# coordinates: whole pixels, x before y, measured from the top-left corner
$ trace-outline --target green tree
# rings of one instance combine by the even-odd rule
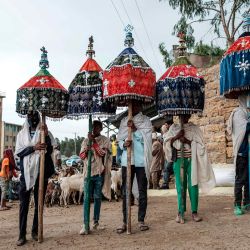
[[[173,35],[177,37],[178,35],[178,34],[182,33],[184,34],[184,38],[186,42],[187,49],[189,50],[193,49],[195,42],[195,37],[193,35],[194,30],[191,25],[187,23],[187,18],[186,20],[185,16],[182,16],[181,18],[174,26],[172,34]]]
[[[214,47],[213,44],[209,45],[207,44],[203,44],[201,40],[198,44],[197,42],[194,48],[194,54],[205,56],[207,55],[214,56],[221,56],[223,55],[225,51],[219,47]]]
[[[166,68],[170,67],[173,62],[172,58],[171,58],[169,53],[165,47],[165,44],[164,43],[160,43],[159,46],[160,53],[161,53],[163,57],[163,61],[165,64]]]
[[[76,155],[79,155],[81,147],[82,142],[84,139],[84,137],[79,137],[79,135],[76,139],[68,138],[67,137],[60,141],[59,139],[59,141],[61,149],[61,154],[65,155],[65,156],[69,157],[75,154],[75,144],[76,146]]]
[[[250,0],[188,0],[168,0],[169,5],[174,9],[178,9],[180,13],[184,16],[189,20],[193,20],[189,24],[196,22],[202,22],[209,21],[216,34],[220,37],[222,29],[229,46],[233,43],[235,39],[235,35],[242,23],[237,20],[242,18],[241,16],[249,12]],[[167,1],[165,0],[158,0],[161,1]]]

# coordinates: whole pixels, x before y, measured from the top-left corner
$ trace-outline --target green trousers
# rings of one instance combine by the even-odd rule
[[[189,198],[190,196],[191,207],[192,213],[197,212],[198,208],[198,202],[199,192],[198,185],[192,186],[191,177],[191,158],[184,158],[183,179],[183,181],[181,177],[181,163],[182,159],[177,159],[177,160],[174,164],[174,171],[176,184],[177,194],[178,210],[180,214],[183,214],[186,210],[186,194],[187,188],[188,186]],[[183,193],[183,198],[182,195],[182,191]]]

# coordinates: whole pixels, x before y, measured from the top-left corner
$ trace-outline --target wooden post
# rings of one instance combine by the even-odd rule
[[[184,190],[184,143],[181,142],[181,156],[180,171],[181,187],[181,193],[182,197],[181,202],[182,203],[181,206],[181,218],[184,219],[184,199],[185,195]],[[184,116],[180,115],[180,125],[182,131],[183,129],[183,117]]]
[[[91,169],[91,163],[92,155],[92,151],[88,151],[88,159],[87,172],[87,176],[85,180],[83,181],[86,181],[86,189],[84,194],[85,196],[86,204],[84,201],[84,210],[86,214],[87,212],[88,218],[86,222],[85,220],[85,230],[89,232],[90,226],[89,227],[90,221],[90,187]],[[92,133],[92,115],[89,115],[89,133]],[[88,146],[91,147],[92,145],[92,140],[89,140]]]
[[[40,153],[40,162],[39,181],[39,186],[38,205],[38,241],[39,243],[43,242],[43,203],[44,185],[44,172],[45,154],[45,150],[41,150]],[[41,138],[40,139],[41,143],[45,143],[45,118],[46,120],[45,115],[46,114],[42,113],[42,125],[40,134]]]
[[[132,190],[131,175],[131,159],[132,149],[132,145],[129,147],[127,147],[127,177],[126,181],[127,193],[126,197],[127,217],[127,234],[131,234],[131,194]],[[130,101],[128,105],[128,121],[132,120],[133,119],[132,112],[132,101]],[[130,127],[128,127],[128,140],[132,141],[132,128]]]

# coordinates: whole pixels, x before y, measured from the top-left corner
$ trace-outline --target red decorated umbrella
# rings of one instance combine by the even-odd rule
[[[159,114],[164,115],[179,115],[180,117],[181,129],[183,129],[183,115],[190,114],[198,113],[202,113],[204,108],[205,88],[205,82],[202,76],[199,75],[196,67],[193,66],[189,61],[186,56],[186,49],[185,42],[183,34],[179,34],[179,40],[178,53],[179,53],[178,57],[171,67],[170,66],[156,84],[156,91],[157,107]],[[182,198],[181,213],[182,219],[184,214],[184,195],[183,182],[184,152],[184,146],[182,142],[181,148],[182,160],[181,165],[182,193]]]
[[[142,57],[137,54],[133,48],[134,42],[131,31],[134,29],[129,25],[125,28],[126,34],[125,44],[126,48],[118,56],[114,61],[112,61],[104,71],[103,77],[104,81],[103,86],[103,98],[114,103],[118,106],[128,106],[128,121],[132,121],[132,100],[137,100],[144,104],[153,102],[155,93],[155,74],[148,64],[144,61]],[[131,234],[131,206],[130,202],[131,192],[131,147],[127,147],[127,154],[128,157],[127,162],[127,225],[127,233]],[[132,132],[131,127],[128,127],[128,140],[132,141]]]
[[[45,143],[45,133],[44,131],[46,123],[45,118],[47,116],[53,119],[61,118],[67,114],[68,93],[66,89],[51,75],[47,69],[49,67],[49,63],[47,57],[47,52],[44,46],[41,49],[42,53],[40,63],[39,61],[40,71],[36,75],[23,85],[17,90],[16,107],[16,112],[22,116],[26,116],[30,111],[39,111],[42,115],[41,138],[41,143]],[[40,157],[39,185],[38,224],[38,238],[39,242],[43,242],[43,204],[44,182],[44,172],[45,150],[41,150]]]
[[[89,119],[89,133],[93,132],[92,131],[92,115],[98,115],[96,116],[106,115],[114,115],[116,112],[116,108],[113,104],[106,100],[103,100],[102,81],[102,69],[99,65],[93,58],[95,52],[93,49],[93,39],[92,35],[89,39],[89,43],[87,52],[88,58],[83,65],[71,83],[69,87],[69,95],[68,114],[68,118],[76,119],[88,117]],[[85,229],[89,231],[90,209],[90,196],[91,196],[89,187],[91,174],[91,165],[92,151],[88,151],[88,157],[87,176],[86,180],[87,184],[87,190],[84,194],[87,201],[84,207],[84,210],[87,211],[88,219],[85,225]],[[89,146],[92,147],[92,142],[93,141],[89,140]]]

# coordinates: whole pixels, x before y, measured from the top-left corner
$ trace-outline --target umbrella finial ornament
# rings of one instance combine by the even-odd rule
[[[90,36],[89,39],[88,50],[86,51],[86,55],[88,55],[90,59],[91,58],[92,58],[94,54],[95,57],[95,51],[93,49],[93,45],[94,41],[93,36]]]
[[[134,45],[134,39],[132,35],[132,32],[134,28],[129,24],[124,28],[126,29],[124,29],[126,33],[126,37],[124,43],[125,46],[129,47],[133,47]]]
[[[47,53],[48,53],[44,46],[40,49],[42,51],[41,58],[40,62],[39,60],[39,65],[41,68],[42,69],[50,68],[49,67],[49,62],[47,57]]]
[[[176,36],[179,37],[179,46],[177,47],[178,51],[178,56],[181,57],[186,56],[186,50],[187,46],[186,48],[185,34],[184,33],[180,33]]]

